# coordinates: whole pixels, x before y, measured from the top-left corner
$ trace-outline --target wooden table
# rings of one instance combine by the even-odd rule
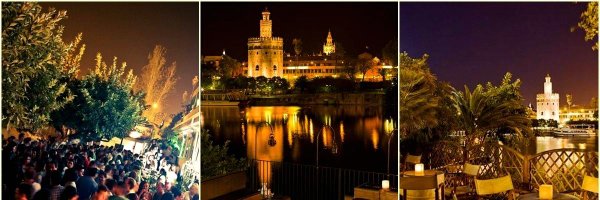
[[[405,176],[434,176],[444,174],[444,172],[436,170],[424,170],[424,175],[417,175],[416,172],[417,171],[407,171],[400,173]]]
[[[578,200],[581,199],[573,195],[567,194],[558,193],[554,193],[553,195],[553,199],[556,200]],[[521,200],[538,200],[539,194],[540,193],[529,193],[527,194],[521,195],[516,199]]]
[[[430,179],[434,177],[438,178],[437,179],[438,187],[438,191],[439,195],[444,195],[444,188],[445,174],[443,171],[433,170],[424,170],[424,171],[423,175],[417,175],[415,171],[406,171],[401,173],[402,176],[407,177],[421,177],[425,179]],[[407,194],[403,194],[402,190],[399,191],[401,195],[405,195],[409,198],[407,199],[416,198],[424,198],[426,197],[435,198],[436,189],[428,189],[424,190],[407,190]],[[402,185],[402,178],[400,178],[400,181]]]

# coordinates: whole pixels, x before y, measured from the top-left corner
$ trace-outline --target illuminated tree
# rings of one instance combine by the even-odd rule
[[[146,119],[141,115],[145,108],[144,95],[142,92],[135,92],[133,88],[137,78],[131,70],[126,71],[126,65],[124,62],[118,67],[116,56],[110,66],[103,62],[101,54],[97,54],[96,60],[97,64],[94,70],[83,78],[80,89],[82,95],[80,100],[73,101],[81,104],[75,106],[78,108],[76,116],[81,117],[81,123],[74,127],[77,131],[78,136],[87,140],[91,140],[110,139],[114,137],[124,138],[136,125],[142,124]]]
[[[42,7],[34,2],[3,2],[2,7],[2,104],[3,124],[9,129],[11,125],[20,130],[33,131],[50,123],[50,114],[74,99],[72,93],[68,90],[67,85],[63,80],[76,76],[85,45],[80,45],[81,35],[77,36],[73,42],[65,43],[62,39],[63,28],[57,24],[66,17],[66,11],[57,11],[51,8],[48,12],[42,12]]]
[[[598,27],[598,2],[594,1],[587,3],[587,9],[583,12],[582,13],[580,17],[581,21],[578,23],[578,27],[582,29],[585,33],[585,41],[594,41],[595,39],[595,43],[592,47],[593,51],[598,49],[598,42],[597,38],[599,25]],[[572,28],[571,31],[575,31],[575,28]]]
[[[410,58],[407,53],[403,52],[400,56],[400,101],[400,133],[401,138],[406,138],[411,134],[418,133],[421,129],[432,128],[438,123],[437,116],[437,109],[439,105],[440,97],[435,95],[435,83],[436,79],[430,72],[427,63],[428,55],[426,54],[419,58]]]
[[[364,82],[364,77],[365,79],[366,74],[369,70],[373,68],[374,64],[372,55],[368,53],[363,53],[358,56],[358,59],[356,63],[357,71],[359,71],[362,75],[361,83],[362,82]]]
[[[160,45],[156,45],[152,52],[148,57],[148,64],[142,68],[142,73],[140,77],[140,81],[137,86],[137,89],[146,93],[145,102],[151,105],[151,109],[146,109],[142,115],[155,124],[160,124],[160,119],[156,119],[156,115],[162,112],[166,104],[165,100],[167,96],[171,91],[175,85],[178,78],[175,75],[176,67],[176,63],[174,62],[167,66],[166,63],[166,49]]]

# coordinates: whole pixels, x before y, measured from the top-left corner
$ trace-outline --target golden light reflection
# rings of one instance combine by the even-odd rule
[[[314,136],[315,138],[314,134],[313,123],[311,118],[310,121],[309,130],[310,140],[312,144],[314,141]]]
[[[340,123],[340,138],[342,143],[344,142],[344,138],[345,134],[343,122],[342,120]]]
[[[374,128],[371,134],[371,138],[373,146],[373,148],[377,150],[378,149],[379,139],[379,134],[377,130],[375,129]]]

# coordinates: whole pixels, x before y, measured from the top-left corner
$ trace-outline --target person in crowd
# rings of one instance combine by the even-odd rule
[[[172,199],[191,199],[197,193],[197,189],[189,188],[193,190],[184,194],[178,190],[170,191],[173,184],[179,184],[167,179],[167,175],[172,178],[173,173],[179,173],[176,156],[172,155],[171,150],[164,150],[156,144],[152,144],[153,147],[140,154],[135,154],[128,150],[124,150],[122,146],[108,147],[95,143],[91,144],[73,142],[73,140],[60,141],[53,138],[33,140],[22,134],[17,140],[14,136],[2,141],[3,180],[11,180],[2,183],[2,199],[48,199],[52,200],[65,199],[104,199],[106,195],[113,199],[128,199],[161,200],[165,193],[169,192]],[[147,165],[153,163],[164,162],[157,173],[157,166]],[[107,191],[100,191],[100,185],[105,185]],[[152,184],[157,184],[155,188],[150,189]],[[147,160],[152,156],[154,160]],[[169,194],[164,198],[169,199]],[[157,182],[146,182],[152,180]],[[122,185],[116,184],[122,182]]]
[[[137,194],[136,193],[137,185],[135,179],[128,177],[125,181],[127,188],[128,193],[127,194],[127,198],[130,200],[138,200],[139,198]]]
[[[139,188],[137,194],[140,200],[152,200],[152,196],[149,190],[150,186],[148,182],[146,181],[142,181],[139,186]]]
[[[48,200],[50,196],[50,190],[47,188],[42,188],[41,190],[36,193],[33,197],[33,200]]]
[[[27,169],[25,173],[23,182],[32,186],[33,190],[31,195],[33,196],[36,193],[41,189],[41,184],[40,184],[35,180],[36,176],[36,174],[35,170],[31,169]]]
[[[62,194],[60,199],[63,200],[78,200],[77,188],[71,186],[67,186],[64,190]]]
[[[166,192],[168,193],[163,194],[160,200],[175,200],[175,199],[172,193],[170,192]]]
[[[60,198],[60,196],[64,189],[64,187],[60,185],[61,180],[62,178],[60,172],[56,171],[52,171],[49,175],[50,189],[50,195],[49,200],[59,200]]]
[[[33,187],[30,184],[22,183],[16,189],[14,198],[17,200],[27,200],[31,199],[33,191]]]
[[[198,194],[199,186],[197,183],[193,183],[190,187],[189,189],[190,190],[183,193],[183,200],[192,200],[195,195]]]
[[[88,168],[85,172],[85,176],[82,177],[77,180],[76,183],[78,194],[81,199],[89,199],[92,194],[97,191],[98,185],[95,180],[94,180],[96,176],[97,170],[96,168]]]
[[[172,193],[175,200],[183,200],[183,194],[178,188],[174,187],[171,189],[171,193]]]
[[[113,190],[113,194],[110,198],[109,196],[109,200],[128,200],[127,196],[126,198],[127,191],[127,187],[125,183],[126,182],[120,181],[114,186]]]
[[[63,185],[66,187],[67,186],[71,186],[77,189],[76,182],[78,179],[77,173],[74,168],[71,168],[66,170],[63,177],[64,183]]]
[[[100,185],[99,184],[98,189],[94,194],[91,199],[94,200],[108,200],[110,193],[108,189],[105,185]]]
[[[156,191],[152,197],[152,200],[161,200],[162,197],[164,193],[164,186],[162,182],[160,181],[159,180],[156,184]]]
[[[106,185],[106,175],[104,171],[99,169],[98,172],[98,174],[95,181],[96,181],[98,185]]]

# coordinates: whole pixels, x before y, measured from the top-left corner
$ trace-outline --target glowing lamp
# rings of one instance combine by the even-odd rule
[[[415,165],[415,175],[418,176],[424,176],[424,164],[420,163],[416,164]]]
[[[544,184],[539,186],[539,199],[552,199],[553,197],[553,186],[551,185]]]
[[[142,136],[143,135],[139,132],[134,130],[135,131],[131,131],[129,135],[130,137],[136,139]]]
[[[388,189],[389,191],[389,185],[390,187],[389,183],[390,184],[389,180],[382,180],[382,189],[387,191]]]

